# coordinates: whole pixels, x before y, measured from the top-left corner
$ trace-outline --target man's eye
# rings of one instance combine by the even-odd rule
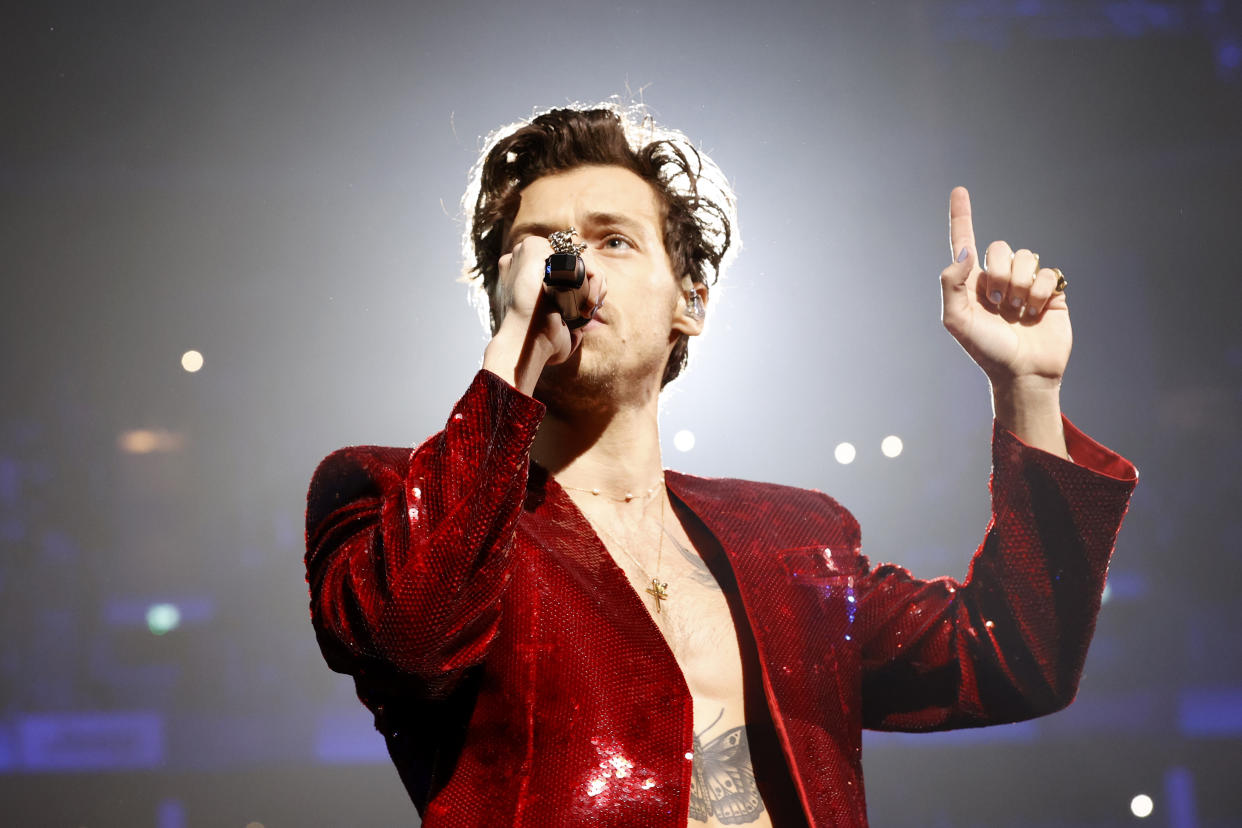
[[[626,237],[618,235],[611,235],[604,239],[604,246],[609,249],[620,249],[633,248],[632,244]]]

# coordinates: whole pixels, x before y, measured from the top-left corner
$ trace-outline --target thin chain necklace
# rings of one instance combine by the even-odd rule
[[[611,533],[604,530],[602,526],[594,526],[597,530],[603,532],[613,543],[618,550],[636,565],[644,576],[650,579],[650,585],[644,591],[655,599],[655,607],[657,614],[662,613],[662,602],[669,599],[668,583],[660,581],[659,574],[662,562],[662,552],[665,529],[665,498],[661,496],[660,538],[657,555],[656,573],[654,577],[647,570]],[[581,491],[589,491],[598,495],[598,490],[577,489]],[[633,497],[627,493],[627,501]],[[562,488],[573,488],[562,485]]]
[[[602,493],[599,488],[584,488],[572,486],[557,481],[562,488],[591,494],[599,497]],[[633,492],[627,491],[623,498],[618,498],[612,495],[604,495],[609,499],[618,502],[631,502],[636,496]],[[650,498],[654,492],[662,486],[662,479],[647,489],[643,498],[644,500]]]

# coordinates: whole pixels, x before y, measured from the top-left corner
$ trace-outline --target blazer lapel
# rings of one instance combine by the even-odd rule
[[[765,695],[807,814],[835,814],[842,806],[861,802],[861,790],[839,791],[838,780],[861,777],[860,658],[852,634],[856,584],[865,572],[866,561],[858,552],[857,527],[846,511],[817,492],[738,480],[701,478],[666,471],[667,485],[718,539],[732,568],[757,646]]]

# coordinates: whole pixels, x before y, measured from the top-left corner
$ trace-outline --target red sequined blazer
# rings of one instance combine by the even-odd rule
[[[480,371],[441,432],[417,448],[344,448],[325,459],[314,475],[308,496],[306,561],[312,623],[330,668],[352,675],[427,826],[686,826],[691,787],[692,699],[674,658],[639,597],[563,489],[546,475],[532,475],[529,451],[545,408],[488,371]],[[871,566],[860,553],[858,524],[844,508],[822,493],[777,485],[666,472],[667,491],[697,516],[724,548],[757,648],[764,695],[806,819],[813,826],[865,826],[860,728],[930,730],[1017,721],[1062,709],[1073,699],[1093,629],[1112,548],[1137,476],[1130,463],[1064,423],[1072,463],[1029,447],[1000,427],[993,433],[992,520],[965,581],[917,579],[896,565]]]

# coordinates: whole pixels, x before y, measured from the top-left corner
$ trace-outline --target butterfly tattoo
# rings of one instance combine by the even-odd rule
[[[705,821],[713,816],[725,825],[745,824],[754,820],[764,809],[755,780],[746,734],[745,725],[727,731],[704,744],[701,739],[723,716],[723,709],[714,722],[694,737],[694,753],[689,814],[689,818]]]

